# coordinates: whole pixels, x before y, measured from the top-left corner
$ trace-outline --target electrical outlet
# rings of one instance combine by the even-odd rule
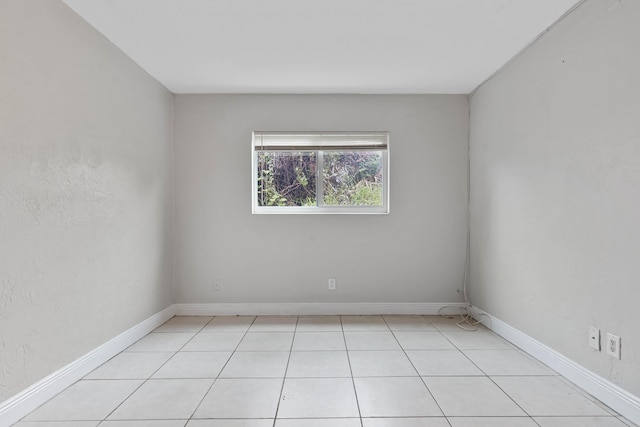
[[[600,331],[597,327],[590,326],[589,329],[589,346],[596,350],[596,351],[600,351]]]
[[[328,279],[328,289],[331,290],[336,290],[336,279],[334,278],[330,278],[332,279]]]
[[[215,280],[213,281],[212,290],[218,292],[216,291],[221,291],[222,285],[220,281],[219,280]]]
[[[610,333],[607,333],[606,351],[608,355],[619,360],[621,359],[621,338],[617,336]]]

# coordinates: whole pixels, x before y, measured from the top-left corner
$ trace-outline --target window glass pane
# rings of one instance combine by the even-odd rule
[[[278,152],[270,151],[257,151],[258,169],[257,183],[258,195],[258,206],[316,206],[316,152],[311,151]]]
[[[382,151],[324,151],[323,156],[323,183],[324,187],[323,204],[330,206],[383,206],[383,200]]]

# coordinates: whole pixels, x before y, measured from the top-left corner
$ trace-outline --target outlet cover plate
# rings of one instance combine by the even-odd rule
[[[606,351],[608,355],[616,359],[621,360],[621,337],[608,333],[607,334]]]
[[[334,278],[330,278],[332,279],[328,279],[328,289],[331,290],[336,290],[336,279]]]
[[[595,350],[600,352],[600,331],[597,327],[590,326],[589,329],[589,346]]]

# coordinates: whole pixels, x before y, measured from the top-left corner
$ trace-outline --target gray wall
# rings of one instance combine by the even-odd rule
[[[640,1],[588,0],[495,77],[481,87],[471,99],[471,297],[474,304],[636,395],[640,395],[639,285],[640,223],[640,37]],[[622,360],[618,361],[587,347],[587,331],[590,324],[622,337]]]
[[[465,96],[219,95],[176,95],[175,115],[176,237],[177,303],[241,302],[460,302],[457,291],[463,280],[466,238],[468,102]],[[254,130],[390,130],[390,215],[251,215],[251,134]],[[327,291],[327,280],[330,276],[337,279],[338,291]],[[212,292],[213,279],[221,280],[222,291]]]
[[[171,176],[173,96],[61,2],[48,0],[3,0],[0,4],[0,402],[173,303],[171,237],[172,215]]]

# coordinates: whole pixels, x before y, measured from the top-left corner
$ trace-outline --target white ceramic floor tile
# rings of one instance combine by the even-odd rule
[[[290,351],[294,335],[294,332],[268,332],[252,333],[250,332],[245,335],[238,347],[237,351]]]
[[[531,416],[606,416],[610,414],[556,377],[519,377],[492,377],[493,380]]]
[[[382,316],[392,331],[412,330],[413,331],[428,331],[437,332],[437,329],[428,321],[422,316],[392,316]]]
[[[184,351],[210,352],[221,351],[234,351],[244,336],[244,333],[239,332],[217,333],[199,333],[181,350]]]
[[[394,331],[395,336],[404,350],[434,350],[455,349],[455,347],[439,332],[406,331]]]
[[[231,356],[232,352],[179,352],[172,357],[168,362],[153,375],[153,378],[174,379],[182,378],[186,379],[201,378],[216,378],[224,366]]]
[[[363,418],[363,427],[450,427],[450,425],[444,417],[424,417],[420,418]]]
[[[537,425],[530,417],[449,417],[448,419],[452,427],[537,427]]]
[[[272,427],[274,422],[272,419],[248,419],[226,420],[221,419],[217,420],[190,420],[186,427]]]
[[[351,372],[346,351],[306,351],[304,352],[292,352],[287,371],[287,377],[294,378],[340,377],[351,377]]]
[[[255,319],[255,316],[217,316],[203,328],[201,332],[246,332],[249,328]]]
[[[45,423],[41,422],[19,422],[13,425],[13,427],[96,427],[100,421],[58,421],[60,422],[53,421],[49,421]]]
[[[526,355],[519,350],[511,350],[506,349],[502,350],[464,350],[463,352],[487,375],[491,376],[514,375],[528,376],[531,375],[556,375],[553,371],[534,359]]]
[[[463,331],[454,324],[460,320],[428,316],[223,316],[219,317],[175,317],[31,413],[13,427],[257,427],[304,427],[359,427],[361,410],[363,427],[457,427],[624,427],[630,425],[609,408],[481,325],[477,332]]]
[[[426,384],[446,416],[523,416],[527,415],[501,390],[488,377],[424,377]]]
[[[87,375],[84,379],[147,379],[168,360],[175,352],[124,352],[119,354]]]
[[[295,331],[297,322],[297,316],[258,316],[249,329],[250,332],[291,332]]]
[[[141,380],[83,380],[74,384],[44,404],[24,418],[25,421],[86,420],[102,420],[142,384]]]
[[[439,416],[443,415],[420,378],[414,377],[403,378],[391,377],[380,377],[378,378],[355,378],[356,391],[362,417],[404,417]]]
[[[332,419],[277,419],[274,427],[361,427],[360,418],[342,418],[338,419],[334,418]]]
[[[195,333],[150,333],[126,349],[126,351],[145,352],[174,352],[179,350],[191,339],[195,336]]]
[[[534,417],[535,421],[542,427],[626,427],[626,424],[614,417]]]
[[[407,355],[421,376],[484,376],[483,372],[468,359],[463,353],[458,350],[407,350]]]
[[[154,330],[154,332],[198,332],[208,323],[212,320],[212,317],[196,316],[176,316]]]
[[[349,351],[349,357],[354,378],[355,377],[395,376],[418,376],[418,373],[402,350],[386,350],[384,351]]]
[[[297,325],[296,332],[342,332],[342,326],[339,316],[300,316]]]
[[[462,350],[473,349],[513,349],[514,347],[494,333],[490,331],[480,329],[476,331],[443,331],[442,334],[454,344],[457,348]]]
[[[398,350],[401,348],[391,332],[379,331],[375,331],[373,332],[344,332],[348,350]]]
[[[591,395],[567,379],[559,375],[555,377],[576,393],[581,395],[605,411],[607,415],[611,416],[622,417],[617,412],[602,402],[601,402],[596,399]]]
[[[146,382],[130,397],[109,416],[109,420],[137,420],[172,419],[188,419],[191,415],[213,382],[213,380],[201,379],[153,379]]]
[[[293,344],[293,351],[309,351],[332,350],[346,350],[344,336],[342,332],[296,332]]]
[[[192,418],[227,418],[231,419],[240,418],[275,418],[283,379],[218,379],[205,397]]]
[[[186,419],[184,420],[145,420],[113,421],[105,421],[99,425],[102,427],[183,427],[187,421]]]
[[[389,331],[389,328],[381,316],[341,316],[343,329],[345,332],[366,331]]]
[[[219,378],[284,378],[290,352],[235,352],[221,373]]]
[[[355,417],[359,416],[352,380],[345,378],[330,378],[296,379],[286,378],[284,385],[277,417],[282,418],[321,418],[344,417]]]

